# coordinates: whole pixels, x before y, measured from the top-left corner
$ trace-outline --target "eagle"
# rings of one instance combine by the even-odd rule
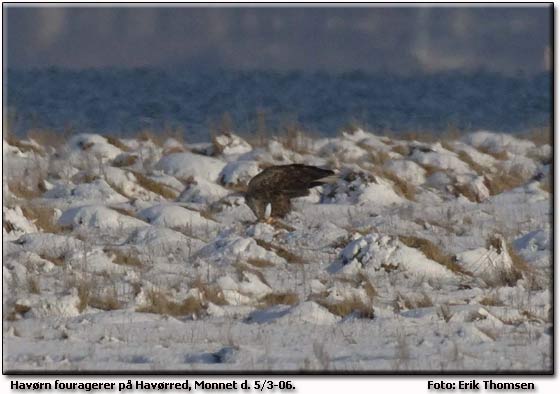
[[[289,165],[281,165],[268,167],[250,180],[245,196],[245,200],[259,221],[269,221],[273,218],[282,218],[291,211],[291,198],[307,196],[311,188],[325,184],[335,182],[337,178],[332,170],[301,164],[291,164]]]

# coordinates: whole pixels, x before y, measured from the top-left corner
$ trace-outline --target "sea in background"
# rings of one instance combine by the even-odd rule
[[[265,131],[272,134],[284,128],[295,126],[319,136],[334,136],[344,127],[354,123],[378,133],[425,132],[437,133],[455,130],[468,132],[481,129],[517,133],[551,125],[552,104],[551,95],[551,73],[509,76],[483,71],[468,74],[451,72],[406,76],[383,73],[348,72],[342,73],[302,72],[163,69],[147,68],[122,69],[112,68],[76,70],[57,68],[22,70],[8,69],[5,75],[4,119],[12,132],[21,135],[31,129],[50,129],[68,132],[90,132],[126,136],[146,130],[157,132],[170,130],[183,134],[188,142],[208,141],[211,133],[229,129],[243,135]]]

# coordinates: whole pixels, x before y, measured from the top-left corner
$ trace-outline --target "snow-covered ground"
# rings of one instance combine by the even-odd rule
[[[77,134],[55,147],[45,141],[3,139],[3,363],[5,371],[40,370],[153,371],[257,370],[274,371],[550,371],[552,365],[551,146],[483,130],[456,140],[429,142],[393,139],[356,130],[335,138],[280,140],[250,143],[233,134],[217,135],[212,143],[191,144],[171,139],[156,142],[148,138],[119,139],[92,134]],[[309,196],[295,200],[293,213],[276,224],[257,223],[241,194],[249,179],[268,165],[297,162],[334,168],[340,178],[337,183],[314,189]]]

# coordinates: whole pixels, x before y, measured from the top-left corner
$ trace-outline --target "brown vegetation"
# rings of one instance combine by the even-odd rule
[[[171,188],[159,182],[155,181],[140,173],[136,171],[132,171],[136,179],[138,184],[145,189],[162,196],[167,199],[174,199],[177,197],[178,193]]]
[[[432,242],[426,239],[423,239],[418,237],[402,235],[398,237],[401,242],[410,247],[418,249],[428,258],[440,264],[455,273],[470,275],[467,271],[464,270],[459,264],[455,262],[453,256],[446,254],[437,246]]]
[[[270,307],[276,305],[294,305],[299,302],[299,298],[297,294],[290,292],[281,292],[279,293],[271,293],[266,295],[259,299],[259,307],[264,308]]]
[[[367,304],[362,300],[357,297],[351,297],[340,302],[330,303],[324,300],[318,300],[317,303],[326,308],[331,313],[338,316],[343,317],[347,316],[354,313],[360,318],[369,319],[374,319],[374,310],[371,304]]]
[[[506,160],[509,158],[509,154],[504,150],[496,152],[489,149],[483,146],[478,146],[477,149],[481,152],[492,156],[496,159],[502,161],[502,160]]]
[[[409,146],[408,145],[400,144],[398,145],[396,145],[391,148],[392,151],[401,155],[404,157],[406,157],[410,155],[411,154],[411,150]]]
[[[114,264],[121,265],[136,267],[143,267],[143,261],[139,257],[137,253],[133,253],[130,249],[126,251],[116,248],[107,248],[109,247],[103,249],[104,252],[112,256],[112,261]]]
[[[249,258],[247,261],[247,263],[254,266],[259,268],[263,268],[272,266],[276,265],[274,263],[270,261],[265,259],[255,258]]]
[[[522,185],[527,182],[527,178],[520,176],[520,174],[511,172],[512,171],[506,171],[502,169],[498,172],[496,174],[484,176],[484,184],[488,189],[491,195],[496,195],[508,190],[516,188]]]
[[[256,239],[257,244],[262,247],[277,254],[279,256],[285,259],[288,263],[297,264],[303,264],[304,262],[303,258],[297,255],[282,247],[260,239]]]
[[[30,200],[34,198],[40,197],[46,190],[43,180],[39,179],[32,182],[26,182],[20,179],[18,180],[12,179],[7,182],[8,189],[17,197],[23,199]]]
[[[113,160],[112,165],[116,167],[126,167],[134,165],[138,160],[138,156],[134,154],[120,154]]]
[[[463,151],[459,151],[458,156],[458,158],[467,164],[479,175],[483,175],[483,174],[488,171],[482,166],[473,160],[472,158],[467,152]]]
[[[551,127],[539,127],[532,129],[528,132],[521,136],[522,138],[530,140],[538,146],[546,144],[552,145],[553,139],[553,135]]]
[[[411,183],[401,178],[389,170],[385,169],[375,168],[374,173],[379,176],[385,178],[389,180],[393,183],[393,188],[397,194],[411,201],[415,201],[416,191],[416,187]]]
[[[107,135],[108,136],[104,136],[109,144],[113,145],[114,146],[125,152],[129,151],[130,150],[128,146],[127,146],[118,138],[113,136]]]
[[[136,312],[153,313],[174,316],[201,316],[206,310],[205,306],[201,303],[200,299],[190,296],[182,301],[178,302],[171,300],[161,291],[152,289],[147,292],[147,305],[138,308]]]
[[[53,233],[58,233],[62,231],[62,227],[57,224],[54,213],[54,208],[47,207],[36,205],[28,204],[21,206],[22,212],[27,219],[32,222],[40,229],[44,232]]]

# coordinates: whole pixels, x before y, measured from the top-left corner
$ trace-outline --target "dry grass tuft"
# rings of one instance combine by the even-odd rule
[[[367,304],[362,300],[357,297],[351,297],[340,302],[333,303],[329,303],[323,300],[318,300],[317,302],[324,307],[329,310],[329,312],[333,314],[341,317],[345,317],[353,313],[357,315],[357,317],[367,319],[374,319],[374,312],[373,308],[371,304]]]
[[[32,182],[32,184],[26,180],[11,180],[7,182],[8,189],[17,197],[23,199],[30,200],[41,196],[46,190],[46,188],[42,180],[37,180],[36,182]]]
[[[520,275],[524,275],[532,272],[533,268],[528,264],[526,260],[517,253],[511,243],[506,244],[508,254],[511,258],[514,268]]]
[[[54,208],[40,206],[36,206],[28,204],[21,206],[23,215],[30,221],[32,222],[40,229],[44,232],[53,233],[58,233],[62,232],[62,227],[57,224],[54,213]]]
[[[426,175],[426,178],[430,177],[432,175],[437,172],[442,171],[441,169],[435,166],[427,164],[419,164],[426,172],[425,177]]]
[[[239,280],[243,280],[243,273],[246,272],[251,273],[257,276],[261,282],[267,285],[268,286],[270,286],[263,273],[257,269],[252,267],[245,263],[240,260],[238,260],[231,266],[235,268],[237,276],[238,276]]]
[[[418,249],[428,258],[440,264],[455,273],[469,275],[471,275],[458,264],[454,260],[453,256],[446,254],[437,246],[431,241],[417,237],[411,236],[404,236],[400,235],[399,240],[409,247]]]
[[[497,173],[493,175],[486,175],[484,178],[484,184],[488,189],[491,195],[496,195],[508,190],[516,188],[522,185],[527,182],[527,178],[520,176],[520,174],[514,172],[506,171],[502,169]]]
[[[161,315],[180,316],[199,316],[203,315],[206,309],[199,299],[192,297],[187,297],[184,301],[178,302],[169,299],[166,294],[158,290],[150,290],[147,294],[147,298],[148,304],[137,309],[137,312],[161,314]]]
[[[458,154],[458,158],[467,164],[479,175],[483,175],[483,174],[488,171],[482,166],[474,161],[470,155],[464,151],[460,151]]]
[[[125,251],[116,248],[112,249],[108,248],[104,248],[103,251],[113,257],[112,262],[115,264],[134,267],[142,267],[144,263],[135,252],[134,255],[131,250]]]
[[[367,151],[368,151],[368,161],[374,165],[377,166],[382,166],[383,164],[391,159],[390,155],[387,152],[374,150],[371,147],[361,143],[357,143],[358,146],[363,149]]]
[[[40,155],[45,153],[44,150],[38,147],[34,144],[28,141],[22,140],[17,137],[12,133],[6,132],[3,137],[9,145],[13,146],[17,148],[22,152],[33,152]]]
[[[39,254],[39,257],[50,262],[56,266],[60,267],[64,266],[66,257],[62,252],[61,254],[57,255],[51,255]]]
[[[172,146],[174,147],[166,148],[162,153],[163,156],[169,155],[175,153],[182,153],[187,151],[188,150],[183,147],[177,146]]]
[[[539,182],[539,186],[541,189],[542,190],[548,193],[552,193],[553,192],[552,187],[552,177],[550,176],[546,176]]]
[[[27,277],[27,285],[28,291],[32,294],[39,294],[41,293],[40,288],[39,279],[33,276],[29,275]]]
[[[13,321],[21,319],[23,315],[31,310],[29,306],[21,304],[15,303],[11,308],[7,308],[3,309],[3,316],[4,320],[9,321]]]
[[[93,286],[92,282],[88,282],[84,280],[80,280],[76,285],[77,292],[79,300],[77,307],[79,312],[83,312],[89,304],[93,291]]]
[[[425,308],[430,307],[434,305],[433,301],[429,295],[423,292],[418,296],[406,296],[398,292],[396,298],[393,303],[394,312],[398,313],[402,310],[410,310],[420,308]]]
[[[479,304],[487,306],[503,306],[505,305],[503,301],[502,301],[497,293],[493,293],[485,296],[479,301]]]
[[[270,307],[276,305],[294,305],[299,302],[299,298],[296,293],[286,292],[282,292],[280,293],[271,293],[264,296],[259,300],[259,307],[264,308]]]
[[[121,309],[122,307],[122,302],[118,298],[116,290],[112,289],[112,290],[104,293],[104,294],[91,297],[90,298],[88,303],[91,307],[102,310],[107,311]]]
[[[381,169],[377,168],[374,170],[378,176],[383,177],[390,180],[393,184],[393,188],[397,194],[411,201],[415,201],[416,191],[416,187],[412,184],[399,177],[391,171],[386,169]]]
[[[200,293],[202,298],[205,302],[210,302],[216,305],[223,305],[227,304],[222,291],[220,287],[214,284],[211,284],[205,281],[198,277],[189,285],[193,288],[197,288]]]
[[[107,135],[109,136],[104,136],[109,144],[110,144],[120,149],[125,152],[129,151],[130,150],[129,147],[124,144],[119,138],[113,136]]]
[[[476,202],[480,203],[482,201],[479,196],[473,190],[468,184],[463,184],[457,183],[453,185],[452,186],[454,195],[457,197],[460,195],[462,195],[472,202]]]
[[[480,146],[476,148],[481,152],[492,156],[496,159],[501,161],[506,160],[509,158],[508,152],[504,150],[502,151],[495,152],[485,147],[481,146]]]
[[[408,145],[398,144],[400,145],[396,145],[391,148],[392,151],[401,155],[404,157],[406,157],[410,155],[411,154],[411,150],[409,146]]]
[[[64,145],[68,140],[72,134],[72,130],[69,129],[61,131],[58,131],[46,129],[32,129],[26,132],[28,138],[32,139],[34,141],[39,145],[43,147],[46,146],[54,147],[58,147]]]
[[[247,263],[253,266],[260,268],[270,267],[275,265],[274,263],[268,260],[257,258],[249,258],[247,261]]]
[[[293,152],[301,154],[309,154],[311,151],[311,141],[310,137],[303,132],[301,126],[294,124],[288,124],[281,129],[278,137],[278,141],[287,149]]]
[[[506,253],[510,256],[512,263],[512,269],[505,270],[501,273],[501,277],[494,283],[488,283],[492,285],[501,285],[514,286],[519,279],[526,278],[531,280],[535,273],[534,269],[518,254],[510,243],[506,243],[504,242],[506,250],[503,250],[503,244],[500,236],[492,235],[486,241],[486,249],[494,248],[498,254]]]
[[[178,193],[169,187],[163,184],[158,182],[151,179],[139,172],[133,171],[133,173],[136,179],[138,184],[145,189],[157,194],[158,194],[167,199],[175,199],[178,195]]]
[[[139,158],[137,155],[133,154],[120,154],[113,160],[112,165],[116,167],[126,167],[134,165],[138,160]]]
[[[304,264],[303,258],[297,255],[282,247],[260,239],[256,239],[257,244],[262,247],[277,254],[279,256],[285,259],[288,263],[297,264]]]
[[[553,135],[551,127],[540,127],[538,128],[533,128],[527,133],[521,136],[522,138],[530,140],[538,146],[548,144],[552,145],[553,139]]]

